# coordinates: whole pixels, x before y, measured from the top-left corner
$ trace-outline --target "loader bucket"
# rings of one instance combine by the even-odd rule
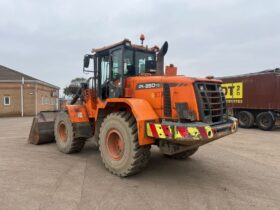
[[[28,141],[30,144],[34,144],[36,145],[53,142],[55,141],[54,132],[54,122],[56,117],[59,112],[55,111],[43,111],[33,118],[32,126],[30,132]]]

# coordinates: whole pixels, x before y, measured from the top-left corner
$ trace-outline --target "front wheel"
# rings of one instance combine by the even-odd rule
[[[120,177],[124,177],[135,174],[141,171],[147,164],[149,160],[150,154],[150,145],[144,146],[140,146],[138,142],[138,138],[137,125],[135,119],[131,113],[127,112],[115,112],[107,116],[102,124],[100,129],[99,142],[99,148],[101,155],[102,160],[106,168],[112,173]]]
[[[64,112],[62,112],[57,115],[55,120],[54,131],[56,143],[58,148],[61,152],[69,154],[70,153],[80,152],[81,150],[84,146],[86,138],[75,138],[74,135],[73,127],[68,115]]]

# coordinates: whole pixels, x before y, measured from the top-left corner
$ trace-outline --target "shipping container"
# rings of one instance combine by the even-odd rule
[[[279,123],[280,115],[280,69],[276,69],[272,70],[268,70],[255,73],[233,76],[224,77],[218,78],[223,81],[222,87],[224,92],[227,103],[227,106],[229,113],[238,118],[240,127],[250,128],[256,125],[263,130],[271,130],[275,125]]]

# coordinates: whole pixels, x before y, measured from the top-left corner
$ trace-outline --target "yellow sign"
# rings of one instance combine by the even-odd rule
[[[242,99],[243,97],[243,84],[242,82],[239,82],[235,83],[228,83],[222,84],[222,86],[225,96],[226,99]]]

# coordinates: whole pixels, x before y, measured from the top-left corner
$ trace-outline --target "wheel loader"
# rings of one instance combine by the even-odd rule
[[[137,45],[126,39],[112,45],[92,50],[92,53],[84,56],[84,64],[83,71],[91,74],[90,78],[82,84],[70,104],[66,105],[62,112],[41,112],[34,118],[29,137],[29,142],[33,144],[40,144],[55,141],[59,151],[69,154],[81,151],[87,139],[92,138],[99,147],[101,158],[108,171],[120,177],[125,177],[140,172],[149,162],[151,145],[156,145],[165,157],[177,159],[185,159],[194,154],[200,146],[233,133],[237,132],[237,120],[227,114],[225,97],[221,87],[221,81],[210,77],[201,79],[177,75],[177,68],[173,65],[166,66],[164,70],[164,57],[168,49],[168,45],[166,41],[161,48],[144,46],[143,42],[144,38],[141,36],[142,44]]]

